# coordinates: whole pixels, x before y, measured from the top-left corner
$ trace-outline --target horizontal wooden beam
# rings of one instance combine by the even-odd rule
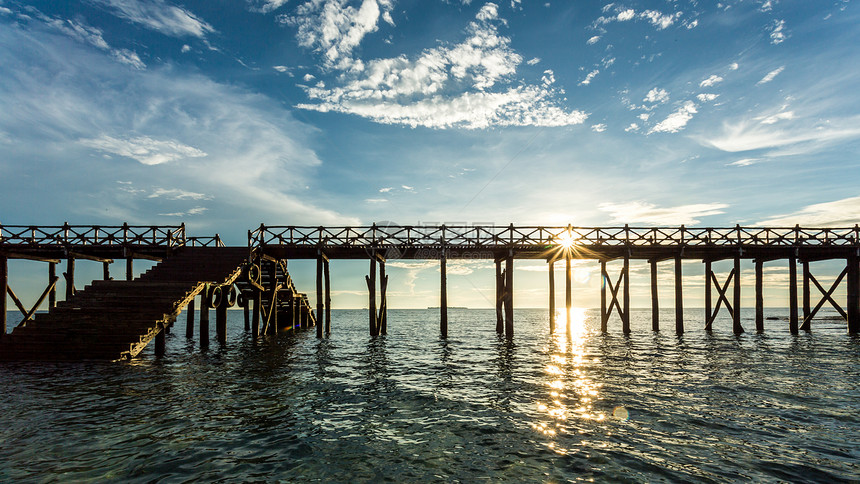
[[[88,260],[105,263],[112,263],[115,261],[110,258],[106,258],[93,255],[86,254],[75,252],[69,252],[68,257],[79,259],[83,259]]]
[[[0,256],[6,257],[10,259],[21,259],[52,263],[60,263],[60,259],[50,258],[40,256],[33,254],[27,254],[16,252],[4,251],[0,251]]]

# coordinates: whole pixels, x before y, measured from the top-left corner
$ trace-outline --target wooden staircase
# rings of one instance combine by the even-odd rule
[[[44,360],[121,359],[135,357],[166,326],[173,322],[184,307],[209,283],[221,284],[235,281],[248,259],[250,249],[243,247],[186,247],[161,262],[133,281],[96,281],[75,294],[70,300],[61,302],[46,313],[37,314],[33,320],[0,339],[0,360]]]

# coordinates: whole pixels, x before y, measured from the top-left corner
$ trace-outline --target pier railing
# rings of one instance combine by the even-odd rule
[[[516,247],[529,248],[567,244],[582,246],[594,246],[707,247],[757,246],[780,247],[860,247],[860,229],[857,225],[848,228],[770,227],[736,227],[724,228],[675,227],[635,227],[625,226],[611,227],[458,225],[387,225],[326,227],[322,226],[262,226],[248,233],[250,247],[277,245],[299,247],[418,247],[439,246],[475,248]]]
[[[64,224],[60,226],[42,226],[0,225],[0,246],[60,246],[64,247],[75,246],[136,246],[159,247],[180,247],[186,244],[185,224],[170,226],[108,225],[74,225]]]

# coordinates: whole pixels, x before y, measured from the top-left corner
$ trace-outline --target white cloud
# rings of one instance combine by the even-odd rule
[[[99,29],[85,24],[80,21],[76,21],[67,19],[61,19],[49,17],[39,12],[36,16],[51,28],[60,32],[82,43],[90,45],[100,50],[109,52],[115,60],[133,67],[137,69],[145,69],[146,66],[137,53],[126,49],[114,49],[103,39],[103,32]]]
[[[631,123],[626,129],[625,127],[625,132],[634,132],[639,130],[640,128],[638,124],[636,123]]]
[[[387,199],[381,198],[368,198],[364,200],[367,203],[375,204],[382,203],[387,203],[388,201]]]
[[[151,194],[146,198],[158,198],[163,197],[172,200],[208,200],[212,198],[211,196],[205,194],[188,191],[180,189],[173,189],[155,188]]]
[[[426,49],[415,59],[403,56],[367,61],[344,61],[345,65],[354,66],[360,64],[363,68],[347,70],[339,79],[342,85],[331,87],[305,87],[306,92],[313,103],[299,103],[298,108],[328,112],[338,112],[354,114],[387,124],[404,124],[414,127],[479,129],[494,126],[562,126],[582,123],[587,115],[579,111],[566,111],[557,104],[558,92],[550,87],[554,79],[551,72],[544,75],[542,86],[522,85],[500,89],[501,85],[509,84],[523,58],[509,47],[510,39],[499,34],[494,22],[496,9],[489,7],[483,9],[467,29],[468,38],[459,44]]]
[[[756,83],[756,85],[761,85],[770,82],[785,69],[785,66],[781,66],[765,75],[761,80]]]
[[[766,125],[773,124],[783,120],[789,120],[794,119],[795,116],[793,111],[784,111],[779,113],[765,117],[761,121],[761,123]]]
[[[476,16],[477,20],[484,21],[494,20],[498,18],[498,5],[491,3],[486,3],[480,10]]]
[[[541,80],[544,85],[549,86],[556,82],[555,81],[554,72],[551,70],[545,70]]]
[[[650,117],[651,117],[651,113],[642,113],[638,115],[638,118],[644,122],[647,122]]]
[[[761,161],[761,159],[755,158],[745,158],[733,162],[728,164],[728,166],[748,166],[757,163]]]
[[[657,11],[651,10],[646,10],[640,14],[640,17],[647,19],[659,30],[665,29],[673,24],[676,18],[680,17],[680,13],[673,15],[663,14]]]
[[[534,65],[538,64],[541,60],[540,58],[536,57],[533,58],[527,61],[527,64],[530,65]]]
[[[578,84],[581,85],[589,85],[595,76],[601,72],[597,69],[594,69],[594,70],[588,73],[585,78]]]
[[[191,51],[191,47],[189,45],[185,44],[181,47],[181,52],[184,53],[190,52]]]
[[[5,7],[0,6],[0,14],[9,15],[11,15],[13,12],[9,9]]]
[[[174,140],[158,140],[148,137],[138,137],[127,139],[120,139],[105,135],[98,138],[79,140],[79,144],[102,151],[134,159],[145,165],[156,165],[186,158],[205,157],[206,153],[196,148],[185,145]]]
[[[591,37],[587,40],[587,45],[592,45],[599,41],[601,37],[596,35]]]
[[[719,96],[718,94],[710,93],[701,93],[697,95],[697,99],[702,102],[709,102],[713,101]]]
[[[698,20],[696,19],[692,21],[688,23],[687,22],[686,28],[689,29],[687,30],[692,29],[698,26]]]
[[[704,80],[700,82],[700,87],[710,87],[723,81],[723,78],[719,76],[715,75],[711,75],[711,76]]]
[[[616,19],[621,22],[630,20],[634,18],[635,16],[635,11],[632,9],[628,9],[621,11],[617,14]]]
[[[380,194],[381,193],[385,193],[389,192],[394,188],[392,187],[386,187],[379,189]]]
[[[184,217],[196,215],[200,215],[208,210],[207,208],[198,206],[190,209],[184,212],[180,212],[160,213],[159,216],[178,217]]]
[[[853,227],[860,218],[860,196],[810,205],[794,213],[775,216],[760,222],[756,225],[771,226],[792,227],[798,224],[802,226],[811,227]]]
[[[311,74],[308,73],[303,76],[303,80],[306,82],[309,82],[315,79],[315,76]]]
[[[287,21],[298,28],[298,38],[300,45],[315,49],[322,53],[324,61],[327,66],[343,69],[355,68],[361,70],[361,65],[355,63],[351,56],[353,51],[361,42],[365,36],[378,30],[378,21],[385,13],[389,13],[393,6],[393,0],[363,0],[358,8],[348,4],[348,0],[310,0],[296,8],[296,16],[289,17]],[[490,15],[482,10],[480,15]]]
[[[112,7],[118,16],[125,19],[170,36],[180,37],[189,36],[203,38],[208,34],[216,31],[213,27],[186,9],[168,4],[161,0],[94,0],[98,2]]]
[[[739,64],[737,63],[732,63],[729,67],[730,70],[734,71],[739,69]]]
[[[666,90],[655,87],[649,91],[643,101],[651,103],[663,103],[669,100],[669,94]]]
[[[603,132],[606,130],[607,126],[606,124],[600,123],[591,126],[592,131],[597,132]]]
[[[675,133],[683,129],[692,118],[693,114],[697,113],[697,105],[691,101],[687,101],[684,105],[680,107],[677,111],[671,114],[664,120],[649,130],[649,134],[659,132]]]
[[[252,2],[252,6],[251,10],[263,13],[268,13],[278,9],[289,2],[289,0],[257,0]]]
[[[144,69],[147,67],[139,57],[137,53],[126,49],[121,49],[119,50],[112,50],[112,56],[120,62],[131,66],[137,69]]]
[[[784,123],[763,123],[773,116],[765,116],[724,123],[720,134],[711,137],[698,139],[703,144],[728,152],[738,152],[763,149],[783,148],[789,146],[795,146],[805,153],[811,153],[833,142],[860,137],[860,121],[857,117],[832,120],[826,123],[811,126],[807,123],[792,123],[785,127],[779,128]],[[780,119],[789,119],[786,114]]]
[[[776,45],[781,43],[787,39],[787,35],[785,32],[785,20],[775,20],[773,24],[770,27],[770,36],[772,44]]]
[[[672,207],[660,208],[653,204],[640,201],[618,204],[612,203],[604,203],[599,205],[599,209],[610,214],[614,223],[638,223],[650,225],[665,225],[670,226],[683,225],[692,225],[700,223],[699,218],[724,213],[723,209],[727,208],[728,204],[720,203],[695,204]]]
[[[281,65],[278,65],[271,67],[275,70],[282,73],[287,73],[289,70],[290,69],[285,66]]]

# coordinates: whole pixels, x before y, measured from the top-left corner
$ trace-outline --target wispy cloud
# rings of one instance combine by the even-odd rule
[[[659,30],[665,29],[672,25],[683,15],[679,12],[672,14],[667,14],[654,10],[645,10],[637,13],[635,9],[610,4],[604,7],[604,13],[614,9],[614,15],[608,16],[601,16],[593,23],[596,25],[603,25],[615,22],[625,22],[635,20],[643,20],[648,22]]]
[[[598,69],[594,69],[586,75],[586,77],[578,84],[581,85],[589,85],[594,78],[598,75],[600,71]]]
[[[163,0],[94,0],[111,8],[120,17],[148,28],[170,36],[179,37],[189,36],[202,38],[211,33],[216,32],[214,28],[209,24],[184,8],[168,4]]]
[[[796,212],[777,216],[761,221],[757,225],[792,227],[797,224],[810,227],[853,227],[860,219],[860,197],[851,197],[834,201],[815,204],[804,207]]]
[[[96,138],[79,140],[80,144],[100,151],[134,159],[145,165],[156,165],[186,158],[204,157],[206,153],[196,148],[186,145],[174,140],[158,140],[145,136],[126,139],[120,139],[105,135]]]
[[[627,203],[604,203],[599,205],[599,209],[609,213],[612,217],[612,222],[623,223],[638,223],[650,225],[667,225],[671,226],[684,224],[691,225],[700,223],[699,218],[715,215],[722,214],[729,205],[721,203],[695,204],[661,208],[651,203],[636,201]]]
[[[254,11],[264,13],[269,13],[274,11],[287,4],[290,0],[248,0],[251,6],[251,10]]]
[[[188,191],[180,189],[173,189],[155,188],[147,198],[156,198],[163,197],[172,200],[208,200],[212,198],[211,196],[205,194]]]
[[[775,20],[769,29],[770,31],[770,35],[771,43],[775,45],[779,44],[783,42],[787,39],[787,35],[785,29],[785,20]]]
[[[663,103],[669,100],[669,94],[666,90],[655,87],[649,91],[643,101],[650,103]]]
[[[778,68],[771,71],[764,76],[761,80],[756,83],[756,85],[760,85],[768,83],[774,80],[786,67],[782,66]]]
[[[710,87],[723,81],[723,78],[717,75],[711,75],[711,76],[704,80],[700,82],[699,86],[702,87]]]

